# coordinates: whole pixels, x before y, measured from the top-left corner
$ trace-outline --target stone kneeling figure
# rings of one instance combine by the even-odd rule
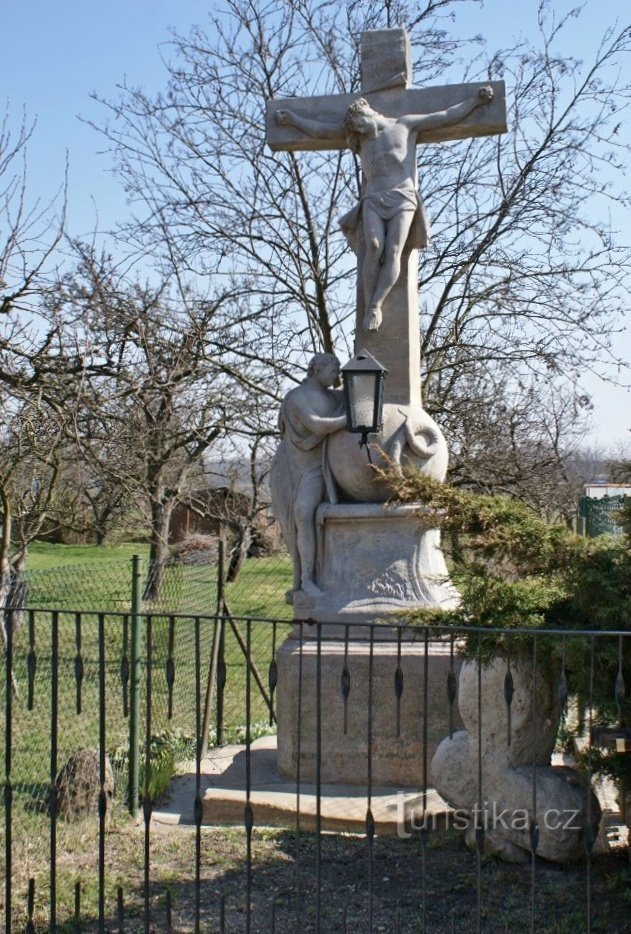
[[[293,559],[294,573],[294,589],[287,594],[288,602],[293,602],[294,596],[301,594],[315,599],[323,594],[315,581],[317,549],[315,517],[317,508],[326,499],[325,464],[327,436],[344,428],[346,424],[342,391],[331,388],[338,382],[340,365],[334,354],[322,353],[314,356],[310,362],[306,377],[301,384],[288,392],[283,401],[279,417],[279,426],[282,439],[273,461],[271,472],[272,501],[285,541]]]

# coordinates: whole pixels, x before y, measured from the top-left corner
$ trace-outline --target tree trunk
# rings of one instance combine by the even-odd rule
[[[151,537],[150,541],[149,572],[143,596],[144,601],[157,601],[160,597],[164,579],[164,569],[169,557],[169,535],[170,521],[174,502],[161,500],[152,502],[151,513]]]
[[[2,523],[0,527],[0,594],[4,595],[4,588],[10,577],[11,572],[10,555],[12,520],[10,504],[4,491],[0,488],[0,507],[2,518]],[[3,597],[0,601],[0,605],[4,605]]]
[[[239,527],[238,539],[234,547],[231,552],[230,560],[226,580],[229,582],[235,582],[238,578],[241,569],[247,557],[252,541],[252,526],[248,524]]]
[[[24,575],[28,554],[28,549],[26,546],[21,548],[11,563],[9,582],[9,587],[6,596],[6,607],[9,608],[15,607],[22,608],[26,607],[27,597],[27,587]],[[18,632],[24,622],[24,614],[22,609],[18,612],[14,611],[13,616],[13,626],[14,632]]]
[[[11,533],[11,514],[9,501],[4,491],[0,489],[0,505],[2,512],[2,525],[0,529],[0,638],[3,649],[6,653],[8,646],[8,634],[7,625],[9,621],[6,610],[11,606],[13,577],[10,559]],[[18,687],[14,672],[10,671],[10,676],[13,693],[17,695]],[[15,617],[11,622],[12,629],[15,629]]]

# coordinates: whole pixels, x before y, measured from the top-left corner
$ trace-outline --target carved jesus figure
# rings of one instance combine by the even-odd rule
[[[409,114],[398,117],[388,117],[375,111],[363,97],[355,100],[347,110],[342,126],[349,148],[360,156],[364,178],[360,202],[355,208],[341,219],[341,226],[354,249],[358,252],[356,232],[361,223],[366,251],[362,274],[362,286],[365,305],[364,330],[377,330],[382,322],[383,304],[399,277],[403,251],[409,238],[411,247],[423,247],[428,243],[429,231],[424,209],[416,186],[416,137],[435,128],[457,124],[476,108],[493,100],[493,89],[488,86],[480,89],[478,94],[444,110],[427,114]],[[335,138],[340,135],[340,125],[304,118],[286,108],[275,112],[279,123],[292,126],[314,137]]]

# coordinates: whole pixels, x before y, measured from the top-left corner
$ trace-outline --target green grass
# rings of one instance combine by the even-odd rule
[[[82,564],[96,564],[102,562],[131,561],[132,556],[137,554],[144,558],[148,557],[149,549],[147,544],[134,542],[113,546],[77,545],[52,544],[44,542],[34,542],[30,547],[27,567],[29,571],[45,569],[62,566]]]
[[[251,559],[246,562],[237,581],[226,585],[226,594],[231,613],[236,616],[247,616],[288,620],[292,619],[292,609],[285,601],[285,593],[292,587],[293,573],[290,559],[285,556],[275,556],[270,558]]]
[[[99,745],[99,692],[98,612],[105,612],[105,710],[107,750],[113,752],[127,743],[129,727],[124,708],[124,688],[121,678],[121,659],[130,655],[130,632],[130,561],[120,559],[121,548],[37,545],[33,555],[49,565],[29,574],[29,603],[35,607],[32,624],[37,665],[33,685],[33,709],[28,710],[28,656],[30,648],[29,620],[24,618],[14,638],[14,670],[19,690],[13,709],[13,778],[17,799],[21,797],[26,808],[40,807],[50,782],[51,687],[51,609],[59,609],[59,651],[57,721],[59,731],[57,769],[79,748]],[[170,729],[185,738],[196,736],[196,703],[195,617],[211,616],[216,608],[216,568],[210,565],[188,566],[177,565],[166,569],[162,600],[143,609],[152,613],[152,695],[151,734]],[[227,597],[234,616],[290,618],[290,609],[283,600],[291,581],[291,567],[288,558],[249,559],[236,583],[227,585]],[[225,650],[224,739],[229,742],[241,736],[245,718],[247,672],[245,657],[234,628],[225,623]],[[285,624],[250,623],[251,656],[266,690],[270,664],[289,627]],[[201,699],[203,703],[215,624],[211,618],[199,621]],[[251,722],[262,726],[269,722],[269,710],[252,677]],[[168,715],[169,692],[166,676],[170,640],[175,671],[171,719]],[[77,685],[74,666],[80,642],[84,675],[81,690],[81,713],[77,713]],[[146,668],[143,664],[141,730],[145,729]],[[244,643],[247,638],[247,623],[234,624]],[[52,566],[53,555],[66,562],[61,568]],[[82,611],[79,633],[73,609]],[[143,647],[146,643],[146,617],[142,615]],[[4,681],[0,687],[0,701],[4,707]],[[92,553],[100,559],[91,563],[85,560]],[[4,734],[0,739],[0,754],[4,755]],[[186,614],[186,618],[171,618],[168,614]],[[76,563],[67,561],[72,552]]]
[[[135,543],[111,547],[53,545],[36,542],[32,548],[27,571],[28,587],[27,605],[38,608],[125,612],[129,610],[131,595],[131,559],[134,554],[140,554],[143,579],[148,567],[148,549]],[[226,593],[231,612],[236,616],[264,617],[290,620],[291,608],[285,603],[284,594],[292,585],[291,561],[285,555],[266,558],[251,559],[246,562],[237,581],[226,585]],[[187,565],[172,564],[165,569],[161,599],[143,607],[147,612],[213,615],[217,608],[216,566],[211,564]]]

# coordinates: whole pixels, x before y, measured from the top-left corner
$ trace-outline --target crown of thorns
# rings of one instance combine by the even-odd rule
[[[360,97],[350,104],[346,112],[343,123],[344,130],[347,135],[355,131],[352,124],[353,119],[359,112],[372,111],[372,108],[366,98]]]

